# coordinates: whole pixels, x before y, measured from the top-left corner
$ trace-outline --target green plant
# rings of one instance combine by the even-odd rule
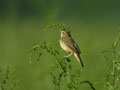
[[[30,52],[29,60],[31,64],[32,62],[32,56],[39,50],[38,58],[38,62],[40,60],[40,56],[45,53],[49,53],[51,55],[55,58],[55,64],[54,62],[52,66],[51,64],[51,67],[49,71],[50,77],[51,75],[52,82],[55,86],[55,90],[61,90],[61,84],[62,82],[66,82],[66,85],[65,85],[67,88],[67,90],[79,90],[81,84],[86,83],[89,85],[91,86],[89,87],[93,90],[97,90],[93,87],[93,84],[89,81],[80,81],[80,76],[82,72],[82,70],[80,68],[76,69],[71,65],[71,60],[68,58],[63,58],[63,57],[59,51],[53,48],[51,44],[47,44],[45,41],[44,43],[38,44],[34,46],[33,47]],[[55,27],[60,28],[64,28],[65,30],[68,29],[66,25],[62,24],[52,24],[54,25],[50,25],[48,28],[48,29],[55,26]]]
[[[10,69],[10,66],[6,66],[5,70],[0,71],[0,90],[14,90],[18,82],[13,75]]]
[[[110,48],[106,50],[102,52],[102,53],[104,57],[104,64],[105,62],[104,67],[102,67],[102,69],[104,72],[105,77],[103,81],[104,90],[120,90],[120,46],[119,48],[120,44],[120,32],[119,34],[115,39],[113,43],[108,47]]]
[[[53,29],[54,31],[54,29],[57,30],[57,29],[61,30],[65,30],[69,31],[69,30],[68,26],[62,23],[55,23],[57,24],[53,24],[47,25],[47,28],[46,26],[45,31]]]

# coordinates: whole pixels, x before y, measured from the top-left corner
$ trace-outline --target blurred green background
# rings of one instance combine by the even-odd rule
[[[97,65],[102,65],[103,56],[101,54],[102,51],[106,49],[109,44],[113,41],[115,36],[118,34],[120,27],[120,0],[0,0],[0,69],[3,69],[6,65],[10,65],[12,70],[17,69],[16,78],[22,82],[17,86],[15,90],[54,90],[54,87],[48,74],[49,67],[51,66],[53,57],[45,53],[41,58],[40,64],[35,60],[30,66],[28,58],[30,49],[35,45],[41,42],[45,41],[50,42],[54,45],[57,50],[62,50],[59,45],[60,33],[56,30],[52,30],[45,33],[44,29],[47,25],[52,24],[58,22],[63,22],[70,27],[71,34],[80,48],[82,53],[81,56],[85,65],[85,67],[81,76],[81,80],[90,80],[92,83],[102,81],[103,75],[101,71],[97,67]],[[79,66],[79,64],[73,56],[71,56],[72,61],[74,66]],[[79,87],[83,90],[90,90],[89,86],[84,84]],[[102,87],[96,85],[97,90],[102,90]],[[37,54],[34,58],[35,59],[37,58]]]

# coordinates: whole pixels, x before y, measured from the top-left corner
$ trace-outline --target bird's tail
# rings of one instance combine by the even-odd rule
[[[84,66],[82,60],[79,54],[78,53],[74,53],[74,55],[78,61],[81,65],[83,68]]]

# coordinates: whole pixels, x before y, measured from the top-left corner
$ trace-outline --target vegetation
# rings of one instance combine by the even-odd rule
[[[51,81],[55,87],[55,90],[62,90],[63,88],[66,90],[80,90],[82,84],[88,84],[90,89],[91,90],[97,90],[95,86],[95,83],[97,82],[92,82],[88,80],[86,80],[82,81],[81,78],[80,78],[83,71],[82,68],[75,68],[71,63],[71,59],[69,58],[64,58],[63,54],[61,54],[61,52],[52,46],[52,44],[48,42],[48,44],[45,40],[44,42],[36,45],[30,50],[29,59],[30,64],[32,64],[33,60],[33,56],[36,54],[38,54],[38,58],[37,61],[40,62],[41,57],[44,53],[48,53],[52,56],[54,57],[54,62],[51,66],[48,73],[50,75],[51,79]],[[102,88],[103,86],[103,90],[120,90],[120,53],[119,49],[120,41],[120,32],[119,34],[115,39],[113,43],[108,46],[110,47],[102,52],[104,60],[103,61],[104,65],[103,63],[102,66],[100,66],[98,70],[102,73],[104,74],[103,81],[101,82],[99,82],[101,86]],[[15,90],[16,87],[19,82],[20,81],[16,80],[16,76],[15,76],[13,71],[10,68],[10,66],[6,66],[6,69],[0,71],[0,90]],[[69,30],[67,26],[64,24],[51,24],[53,25],[49,25],[46,30],[60,29]],[[51,58],[50,60],[52,60]],[[63,85],[64,83],[64,87]]]
[[[55,59],[56,62],[52,65],[49,73],[51,75],[52,83],[55,85],[56,89],[56,90],[60,90],[61,84],[62,82],[66,80],[66,86],[68,90],[79,90],[81,84],[86,83],[90,85],[91,90],[96,90],[92,83],[89,81],[82,81],[80,80],[80,76],[82,72],[82,69],[74,69],[74,68],[71,64],[71,60],[68,58],[62,58],[65,56],[61,56],[59,51],[54,49],[54,48],[50,46],[53,46],[49,44],[49,46],[45,41],[44,43],[33,46],[33,49],[31,50],[30,57],[30,64],[32,59],[32,55],[34,55],[37,50],[41,50],[40,51],[39,55],[38,60],[39,61],[41,55],[46,52],[47,53],[51,54]],[[111,44],[109,49],[108,50],[104,50],[102,53],[104,57],[104,65],[100,68],[105,75],[105,76],[102,83],[101,83],[104,90],[120,90],[120,53],[118,49],[119,45],[120,37],[120,32],[119,34],[116,38],[114,42]],[[48,25],[47,29],[50,29],[54,27],[67,29],[68,30],[67,26],[63,24],[54,24],[49,26]],[[61,72],[56,72],[59,71]],[[59,74],[56,74],[57,73]]]
[[[18,79],[17,81],[14,75],[12,71],[11,73],[10,66],[6,66],[5,70],[0,71],[0,90],[15,90],[16,87],[18,83]]]
[[[105,75],[105,77],[103,81],[104,90],[120,90],[120,52],[119,48],[120,42],[120,32],[119,35],[115,38],[114,42],[110,45],[109,49],[106,50],[102,52],[102,53],[104,57],[104,65],[102,69]]]
[[[93,85],[90,81],[82,81],[80,80],[80,76],[82,72],[81,68],[75,69],[74,68],[71,64],[71,60],[68,58],[64,58],[64,56],[62,56],[58,50],[56,50],[52,47],[51,46],[53,45],[47,44],[45,41],[44,43],[33,46],[33,50],[32,48],[31,50],[29,59],[31,64],[32,60],[32,57],[35,53],[38,49],[39,50],[38,61],[39,61],[41,55],[45,53],[48,53],[54,57],[56,62],[52,65],[50,70],[49,71],[50,76],[51,74],[52,83],[55,85],[56,89],[54,90],[62,90],[60,89],[61,87],[61,83],[65,81],[66,81],[66,86],[68,90],[79,90],[81,84],[86,83],[89,85],[90,85],[91,90],[96,90]],[[54,24],[49,26],[48,25],[47,29],[50,29],[55,27],[63,29],[68,30],[67,26],[63,24]]]

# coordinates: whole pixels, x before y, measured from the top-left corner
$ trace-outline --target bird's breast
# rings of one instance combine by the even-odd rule
[[[65,51],[69,52],[73,52],[73,50],[68,47],[65,43],[64,41],[60,40],[60,45]]]

